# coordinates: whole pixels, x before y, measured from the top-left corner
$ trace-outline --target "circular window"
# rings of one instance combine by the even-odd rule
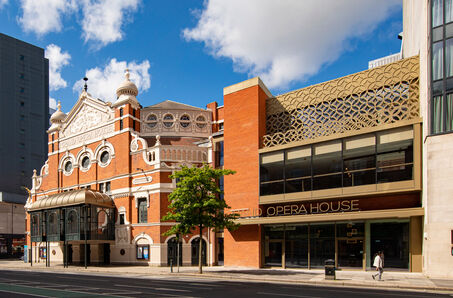
[[[152,114],[148,116],[147,121],[147,125],[151,128],[152,128],[156,127],[157,123],[157,116],[154,114]]]
[[[200,117],[199,115],[196,119],[196,124],[199,128],[203,128],[206,127],[206,121],[205,117],[200,115]]]
[[[69,159],[64,165],[64,169],[66,173],[71,173],[73,168],[72,163]]]
[[[190,117],[187,115],[182,115],[180,118],[180,123],[181,127],[186,128],[190,125]]]
[[[163,118],[163,125],[168,128],[171,128],[172,127],[174,123],[174,119],[173,115],[169,114],[166,114]]]
[[[104,151],[101,153],[100,160],[102,164],[106,164],[108,163],[110,159],[110,155],[108,151]]]
[[[86,157],[83,157],[82,162],[81,161],[82,168],[87,169],[90,165],[90,160],[88,156],[84,156]]]

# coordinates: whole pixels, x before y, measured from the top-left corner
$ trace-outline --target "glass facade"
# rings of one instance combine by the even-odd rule
[[[432,61],[431,66],[431,91],[432,95],[431,104],[431,133],[435,134],[453,131],[453,105],[452,101],[453,97],[453,0],[433,0],[431,10],[431,37],[431,57]]]
[[[260,155],[260,196],[335,188],[356,186],[409,180],[413,180],[413,132],[411,127],[402,128],[369,134],[359,136],[283,150]]]
[[[372,258],[377,251],[382,250],[385,255],[385,268],[409,269],[409,223],[407,222],[388,221],[376,222],[338,222],[299,224],[288,224],[264,226],[263,233],[263,243],[264,265],[270,267],[303,268],[324,268],[325,260],[334,259],[338,268],[352,268],[361,269],[372,264]],[[368,253],[369,262],[364,258]]]

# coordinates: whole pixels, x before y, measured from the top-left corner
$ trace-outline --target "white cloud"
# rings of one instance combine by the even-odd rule
[[[120,28],[125,24],[132,21],[132,13],[137,10],[141,0],[38,0],[21,0],[21,5],[22,15],[17,19],[25,32],[33,32],[40,36],[52,32],[58,32],[63,29],[62,18],[74,14],[81,11],[82,15],[80,21],[82,28],[82,36],[86,42],[91,41],[96,42],[98,47],[103,46],[122,39],[124,35]],[[5,3],[9,0],[0,0],[0,9]]]
[[[18,18],[18,20],[24,30],[28,32],[33,32],[40,36],[50,32],[59,32],[62,28],[62,23],[61,19],[63,15],[74,12],[76,8],[75,0],[66,1],[68,0],[21,0],[22,16]]]
[[[0,9],[4,8],[2,7],[5,6],[8,2],[8,0],[0,0]]]
[[[126,68],[128,68],[130,72],[130,80],[135,83],[140,93],[150,88],[150,76],[149,72],[150,64],[148,60],[145,60],[140,63],[132,62],[118,61],[114,58],[103,68],[104,69],[97,67],[87,70],[85,75],[88,79],[88,92],[94,96],[104,100],[114,102],[116,99],[116,90],[117,88],[125,78],[124,73]],[[78,80],[73,87],[73,91],[77,93],[81,92],[83,88],[84,82],[83,80]]]
[[[45,53],[45,57],[49,59],[49,82],[50,90],[52,91],[67,87],[67,83],[61,76],[61,68],[69,64],[71,57],[67,52],[62,52],[60,47],[54,44],[51,44],[46,47]]]
[[[49,108],[54,109],[56,110],[57,108],[57,103],[56,99],[55,99],[51,97],[49,97]]]
[[[291,82],[304,79],[318,72],[322,65],[335,61],[346,49],[351,38],[362,37],[371,32],[381,21],[385,20],[391,11],[401,5],[401,0],[376,1],[372,0],[349,0],[345,1],[331,0],[320,1],[316,0],[246,0],[206,0],[204,8],[199,16],[198,24],[193,28],[187,28],[182,32],[186,40],[204,42],[206,46],[214,57],[226,57],[232,59],[236,71],[246,72],[251,76],[260,76],[270,88],[284,88]]]
[[[82,27],[83,29],[83,36],[86,42],[91,40],[97,42],[102,46],[123,39],[123,34],[120,27],[126,22],[130,22],[132,18],[131,13],[137,10],[140,0],[84,0],[82,9],[83,13]]]

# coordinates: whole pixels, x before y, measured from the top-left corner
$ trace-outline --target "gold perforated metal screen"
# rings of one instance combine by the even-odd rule
[[[290,92],[267,100],[266,104],[267,114],[266,126],[267,132],[263,139],[263,147],[270,147],[289,143],[360,130],[365,128],[394,123],[399,121],[415,119],[419,117],[419,57],[415,56],[410,58],[319,84]]]

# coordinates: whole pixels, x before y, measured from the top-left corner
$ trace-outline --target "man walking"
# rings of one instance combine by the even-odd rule
[[[381,280],[383,272],[383,265],[384,267],[383,260],[383,252],[381,251],[379,251],[376,255],[374,259],[373,266],[376,267],[376,271],[378,271],[377,273],[372,275],[372,278],[375,279],[377,275],[378,277],[379,275],[379,280]]]

